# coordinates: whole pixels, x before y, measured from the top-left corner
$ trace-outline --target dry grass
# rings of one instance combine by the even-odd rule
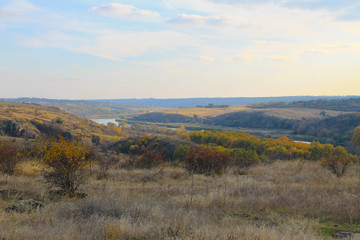
[[[9,239],[260,239],[326,239],[331,237],[323,234],[333,229],[345,230],[353,227],[355,231],[360,219],[360,193],[358,168],[354,166],[345,177],[338,179],[316,163],[297,161],[293,162],[277,162],[271,165],[258,165],[247,175],[241,176],[228,173],[222,176],[208,177],[201,175],[189,176],[183,169],[168,167],[164,169],[136,170],[111,169],[108,173],[108,179],[96,180],[96,174],[91,175],[87,184],[82,187],[82,191],[88,193],[89,197],[85,199],[49,198],[48,189],[42,178],[31,174],[0,177],[0,189],[18,189],[17,195],[10,198],[0,198],[0,238]],[[29,197],[44,201],[46,207],[42,210],[24,214],[8,213],[3,210],[17,199]],[[360,239],[357,235],[352,239]]]
[[[167,109],[160,111],[155,111],[157,112],[161,112],[171,114],[179,114],[191,117],[193,117],[195,113],[197,115],[200,117],[213,117],[224,114],[234,112],[248,110],[250,109],[243,105],[238,105],[236,106],[232,106],[225,108],[196,108],[198,107],[192,108],[181,108]]]
[[[59,126],[65,131],[71,132],[75,135],[80,134],[90,135],[92,133],[107,135],[108,133],[103,130],[98,124],[89,120],[84,119],[72,114],[66,112],[58,108],[54,107],[50,107],[42,106],[34,104],[20,103],[8,102],[0,102],[0,123],[12,120],[15,120],[21,123],[24,128],[29,130],[35,133],[39,132],[34,125],[33,122],[44,124],[54,122],[54,119],[59,118],[63,121]]]
[[[243,111],[248,112],[262,112],[270,116],[274,116],[280,118],[288,119],[301,120],[304,118],[309,119],[324,119],[330,116],[332,117],[341,115],[343,113],[339,111],[326,110],[326,117],[320,114],[325,110],[320,109],[300,108],[275,108],[257,109],[249,108],[245,105],[238,105],[225,108],[181,108],[167,109],[160,111],[155,111],[170,114],[179,114],[191,117],[195,114],[199,117],[205,118],[206,117],[215,117],[219,115],[230,113]]]

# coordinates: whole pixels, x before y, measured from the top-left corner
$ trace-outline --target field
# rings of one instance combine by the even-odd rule
[[[64,197],[54,197],[48,194],[49,189],[31,162],[26,162],[21,165],[14,176],[0,176],[0,189],[16,189],[17,193],[9,197],[0,197],[0,238],[5,239],[216,239],[329,239],[338,231],[359,231],[360,207],[359,167],[355,166],[342,178],[337,178],[317,163],[305,161],[287,161],[259,165],[250,170],[247,175],[238,175],[229,170],[226,174],[219,176],[190,175],[181,168],[168,166],[148,170],[111,168],[106,179],[97,180],[96,175],[97,167],[93,166],[89,180],[80,190],[90,195],[85,199],[71,199]],[[3,211],[18,198],[31,198],[42,201],[45,205],[44,209],[22,214]],[[353,235],[351,239],[360,239],[359,235]]]
[[[165,109],[161,111],[155,111],[157,112],[161,112],[169,114],[179,114],[191,117],[195,116],[194,115],[194,114],[200,117],[212,117],[223,114],[240,111],[248,110],[248,108],[244,105],[238,105],[236,106],[230,106],[226,108],[204,108],[200,107],[188,108],[179,108]]]
[[[343,114],[341,111],[325,110],[326,116],[324,116],[321,114],[324,110],[320,109],[300,108],[274,108],[258,109],[250,108],[245,105],[238,105],[236,106],[230,106],[226,108],[203,108],[199,107],[193,108],[183,108],[167,109],[155,112],[160,112],[168,114],[179,114],[191,117],[195,115],[202,118],[209,117],[214,117],[225,114],[243,111],[248,112],[259,112],[264,113],[269,116],[272,116],[280,118],[289,119],[302,120],[303,118],[308,119],[324,119],[328,117],[334,117]]]

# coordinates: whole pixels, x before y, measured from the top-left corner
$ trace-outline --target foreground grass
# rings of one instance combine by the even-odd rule
[[[331,233],[338,230],[348,230],[357,231],[360,218],[360,193],[358,168],[354,167],[345,177],[338,179],[327,171],[319,167],[317,163],[298,161],[294,162],[279,162],[269,165],[260,165],[251,170],[248,175],[237,175],[229,173],[223,176],[209,177],[201,175],[189,176],[182,168],[170,168],[147,170],[132,170],[112,169],[107,179],[97,180],[95,173],[81,190],[90,196],[85,199],[70,199],[50,196],[42,178],[36,174],[31,174],[29,165],[25,164],[15,177],[0,176],[0,189],[17,189],[19,193],[9,198],[0,198],[0,238],[7,239],[285,239],[330,239]],[[45,209],[23,214],[5,212],[4,208],[11,205],[18,198],[33,198],[45,202]],[[356,234],[352,239],[360,239]]]

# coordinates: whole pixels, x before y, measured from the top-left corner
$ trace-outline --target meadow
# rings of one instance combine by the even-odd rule
[[[217,239],[330,239],[339,231],[359,232],[360,208],[360,169],[358,165],[352,167],[343,178],[338,178],[315,162],[299,160],[293,161],[277,161],[271,164],[261,164],[254,167],[244,175],[239,175],[230,169],[223,175],[210,176],[190,174],[182,168],[165,165],[151,169],[123,169],[121,163],[129,157],[124,155],[119,163],[107,171],[107,178],[97,179],[98,166],[93,165],[88,181],[79,190],[87,193],[88,197],[84,199],[61,197],[49,194],[49,185],[45,184],[38,167],[31,162],[23,162],[18,168],[13,176],[0,175],[0,189],[16,189],[18,192],[0,198],[0,239]],[[4,209],[20,198],[32,198],[44,202],[44,208],[27,213],[6,212]],[[350,239],[360,239],[360,235],[354,234]]]

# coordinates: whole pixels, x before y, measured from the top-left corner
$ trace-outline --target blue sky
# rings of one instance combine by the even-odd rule
[[[35,97],[79,99],[124,98],[217,97],[283,96],[294,95],[360,95],[360,1],[338,0],[160,0],[130,0],[126,1],[76,0],[51,1],[45,0],[0,0],[0,97]]]

